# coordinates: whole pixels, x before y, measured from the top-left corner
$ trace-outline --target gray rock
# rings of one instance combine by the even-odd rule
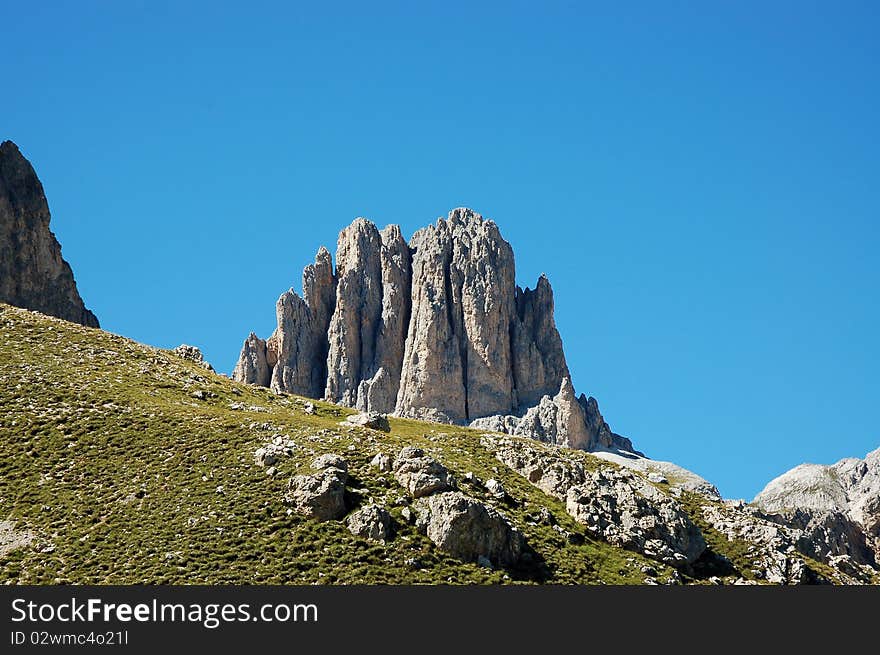
[[[267,362],[267,345],[265,340],[259,338],[252,332],[245,341],[237,363],[232,375],[232,379],[244,383],[268,387],[271,379],[271,369]]]
[[[328,375],[324,395],[327,399],[348,406],[355,406],[359,382],[364,378],[363,373],[372,367],[382,304],[382,289],[379,232],[374,224],[359,217],[339,234],[336,255],[336,275],[337,279],[335,308],[328,330],[329,350],[327,365]]]
[[[803,532],[800,550],[818,559],[826,560],[833,556],[848,556],[858,563],[877,566],[880,561],[880,449],[870,452],[864,459],[848,458],[829,466],[803,464],[774,479],[755,497],[754,504],[765,512],[768,518]]]
[[[681,568],[696,561],[707,547],[701,532],[678,503],[628,471],[617,471],[610,468],[587,473],[585,482],[569,489],[565,499],[567,512],[593,535],[625,549],[637,551],[674,567]]]
[[[505,498],[507,494],[504,485],[499,481],[493,478],[489,478],[485,483],[485,488],[490,494],[499,499]]]
[[[312,470],[321,471],[333,468],[337,469],[347,474],[348,472],[348,462],[340,455],[330,453],[332,454],[324,454],[319,456],[312,461],[311,466]]]
[[[93,313],[86,308],[77,288],[70,265],[63,259],[60,245],[50,229],[50,212],[43,188],[33,168],[14,143],[6,141],[0,144],[0,302],[36,311],[90,327],[99,327],[99,322]]]
[[[704,478],[689,470],[670,462],[651,459],[636,453],[613,449],[593,451],[594,456],[641,473],[650,479],[653,475],[656,479],[665,478],[670,486],[669,492],[678,497],[683,491],[693,492],[717,501],[721,501],[721,496],[717,488]]]
[[[0,523],[0,556],[4,556],[13,551],[30,546],[36,539],[37,535],[24,527],[18,527],[15,521],[3,520]]]
[[[391,515],[380,505],[370,504],[350,514],[345,520],[346,525],[352,534],[377,542],[385,542],[390,538],[391,530]]]
[[[417,525],[437,547],[464,561],[475,562],[482,556],[491,563],[504,567],[516,564],[521,557],[525,543],[521,533],[514,529],[503,515],[480,502],[459,492],[447,492],[433,495],[416,501]]]
[[[195,346],[185,344],[181,344],[173,350],[174,354],[186,360],[196,364],[204,368],[209,371],[214,371],[213,366],[205,360],[203,354],[199,348]]]
[[[346,421],[351,424],[376,430],[386,432],[390,432],[390,424],[386,415],[375,412],[360,412],[362,413],[347,416]]]
[[[444,417],[450,422],[465,422],[484,416],[509,413],[515,403],[510,341],[511,322],[514,315],[514,262],[512,248],[501,236],[496,224],[466,208],[451,211],[449,217],[417,232],[409,243],[414,253],[412,263],[412,307],[404,355],[400,388],[397,399],[396,414],[433,419]]]
[[[263,447],[255,450],[255,462],[258,466],[265,467],[274,465],[278,460],[274,452],[267,448]]]
[[[337,468],[327,468],[319,473],[312,475],[298,475],[291,478],[288,484],[288,491],[285,500],[297,512],[315,520],[324,521],[339,519],[345,514],[346,510],[344,499],[345,485],[347,478],[347,473]]]
[[[382,453],[377,453],[371,460],[370,464],[382,472],[391,472],[393,469],[393,460],[389,455]]]
[[[773,584],[794,585],[802,584],[808,580],[806,568],[796,549],[798,535],[784,527],[771,522],[749,507],[736,503],[707,503],[701,507],[704,520],[714,529],[731,541],[751,543],[750,558],[753,563],[753,573],[757,578],[765,580]]]
[[[570,379],[566,377],[562,382],[557,394],[552,398],[544,396],[538,405],[528,410],[518,424],[514,434],[537,439],[541,441],[571,448],[587,450],[592,446],[590,433],[588,431],[583,409],[576,399]]]
[[[478,418],[470,422],[469,427],[480,430],[509,434],[515,434],[522,418],[515,415],[493,415],[491,416]]]
[[[527,437],[547,443],[582,450],[612,449],[634,452],[630,440],[612,432],[599,411],[595,398],[576,397],[570,380],[567,376],[562,379],[553,396],[545,395],[532,407],[520,409],[521,415],[498,415],[476,419],[469,424],[473,428]]]
[[[338,235],[335,274],[329,253],[324,247],[303,274],[303,298],[291,290],[280,297],[276,309],[278,327],[265,344],[253,334],[245,343],[232,378],[256,384],[269,384],[274,391],[322,398],[367,412],[386,412],[438,422],[470,423],[482,429],[523,435],[578,449],[613,448],[632,452],[632,443],[610,431],[593,398],[575,397],[554,316],[553,291],[543,275],[533,290],[516,287],[513,252],[495,223],[464,207],[416,233],[407,245],[396,225],[379,231],[373,223],[360,217]]]
[[[617,546],[639,552],[675,567],[685,567],[697,560],[707,547],[703,535],[678,502],[664,494],[639,475],[607,465],[588,470],[565,453],[523,440],[485,435],[480,441],[496,458],[543,491],[565,502],[567,512],[593,535]]]
[[[318,398],[323,395],[327,375],[326,371],[327,353],[329,348],[327,335],[329,323],[335,303],[335,291],[336,281],[333,273],[331,256],[323,246],[317,253],[315,262],[303,270],[303,298],[299,297],[292,289],[281,296],[276,305],[277,327],[267,343],[267,363],[272,369],[270,387],[277,392],[286,392]]]
[[[362,411],[394,412],[400,381],[402,364],[411,306],[411,252],[398,226],[388,226],[380,233],[381,303],[375,334],[375,344],[371,361],[367,361],[361,371],[355,406]]]
[[[393,464],[393,470],[395,478],[414,498],[418,498],[453,489],[453,485],[449,471],[439,462],[425,453],[422,449],[414,447],[404,447],[397,456]]]
[[[539,403],[542,397],[557,393],[564,379],[570,377],[560,336],[556,327],[554,317],[554,300],[551,286],[546,276],[541,274],[534,290],[516,288],[515,293],[516,314],[512,323],[513,376],[516,381],[517,403],[521,406],[530,407]]]

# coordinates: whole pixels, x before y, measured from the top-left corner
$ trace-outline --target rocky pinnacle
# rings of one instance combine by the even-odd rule
[[[516,287],[514,253],[495,223],[464,207],[416,233],[407,244],[396,225],[380,231],[372,222],[360,217],[339,233],[334,271],[329,252],[324,247],[303,274],[303,297],[290,290],[277,301],[277,329],[265,343],[252,333],[246,340],[233,376],[236,380],[372,411],[450,423],[466,424],[529,435],[573,448],[632,448],[628,441],[612,433],[602,418],[594,399],[576,398],[555,320],[553,290],[543,274],[533,289]]]

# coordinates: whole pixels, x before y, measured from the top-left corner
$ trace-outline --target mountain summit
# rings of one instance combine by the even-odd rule
[[[98,327],[99,323],[94,314],[86,308],[80,296],[69,264],[62,258],[60,245],[49,228],[50,213],[42,185],[31,165],[12,141],[5,141],[0,146],[0,301],[24,308],[37,311],[90,327]]]
[[[459,208],[414,234],[407,244],[396,225],[380,231],[374,223],[360,217],[339,233],[335,271],[329,251],[322,247],[303,273],[302,298],[291,289],[280,297],[276,306],[277,329],[265,342],[252,333],[244,343],[233,379],[328,401],[363,410],[476,427],[537,438],[543,441],[584,450],[613,449],[633,451],[630,441],[613,433],[602,417],[595,399],[575,395],[561,341],[553,316],[554,300],[550,282],[542,275],[533,290],[516,286],[514,253],[494,222],[467,208]]]

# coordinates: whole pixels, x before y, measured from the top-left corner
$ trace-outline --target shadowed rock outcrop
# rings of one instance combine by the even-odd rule
[[[5,140],[0,146],[0,301],[91,327],[99,327],[99,322],[93,313],[86,308],[80,296],[69,264],[62,258],[61,247],[50,229],[50,212],[42,185],[33,168],[14,143]]]
[[[328,250],[321,248],[315,263],[304,271],[302,299],[292,290],[282,295],[277,306],[278,328],[265,344],[253,334],[246,340],[232,378],[238,381],[271,386],[274,390],[325,399],[361,410],[459,424],[535,437],[548,442],[579,449],[603,448],[633,450],[628,440],[611,432],[594,399],[576,398],[553,313],[554,301],[550,282],[542,274],[534,290],[516,287],[514,253],[495,223],[466,208],[460,208],[415,234],[407,244],[396,225],[380,231],[372,222],[359,217],[338,235],[335,272]]]

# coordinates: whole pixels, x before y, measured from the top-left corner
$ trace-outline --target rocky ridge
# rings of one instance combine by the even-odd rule
[[[247,338],[232,376],[234,380],[333,402],[365,411],[458,424],[531,437],[570,448],[634,451],[629,440],[612,432],[593,398],[575,396],[561,341],[553,318],[554,300],[550,282],[542,275],[533,290],[516,286],[514,254],[495,223],[464,207],[414,234],[407,244],[396,225],[380,231],[372,222],[359,217],[338,235],[335,271],[329,251],[322,247],[303,275],[303,297],[291,289],[278,299],[276,331],[265,341],[253,334]]]
[[[86,308],[80,296],[69,264],[62,257],[60,245],[50,229],[50,212],[42,185],[33,168],[14,143],[7,141],[0,143],[0,301],[91,327],[98,327],[99,323],[94,314]]]
[[[864,459],[848,458],[831,465],[802,464],[771,481],[754,499],[754,505],[764,511],[770,519],[798,530],[800,534],[801,548],[809,550],[816,557],[846,557],[859,564],[876,565],[880,560],[880,448],[868,454]]]

